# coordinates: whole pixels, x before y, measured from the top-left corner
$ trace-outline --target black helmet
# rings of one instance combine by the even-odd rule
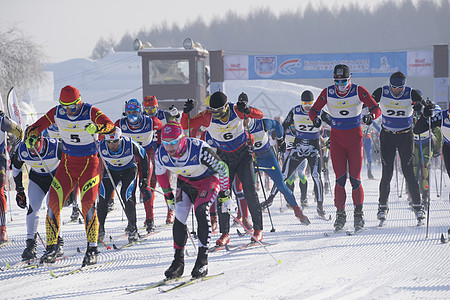
[[[313,102],[314,100],[314,96],[312,92],[308,90],[305,90],[301,95],[301,101],[304,102]]]
[[[333,78],[336,79],[346,79],[350,78],[350,71],[348,66],[344,64],[339,64],[335,66],[333,74]]]

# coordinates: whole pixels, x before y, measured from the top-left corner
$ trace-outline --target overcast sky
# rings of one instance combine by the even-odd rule
[[[107,39],[111,37],[117,42],[126,33],[134,34],[143,29],[149,29],[160,24],[165,21],[170,25],[176,22],[180,27],[190,21],[194,21],[201,15],[207,24],[213,17],[222,17],[229,9],[241,15],[246,15],[254,9],[260,7],[268,7],[277,15],[281,12],[303,10],[310,1],[315,8],[326,5],[331,9],[338,9],[343,5],[356,4],[367,9],[374,9],[378,4],[389,1],[401,2],[402,0],[248,0],[206,1],[191,0],[187,1],[149,0],[129,0],[125,1],[93,0],[0,0],[1,5],[0,14],[0,32],[4,31],[13,27],[19,29],[42,47],[50,62],[57,62],[75,58],[90,56],[98,40],[102,37]],[[419,0],[413,0],[414,4]]]

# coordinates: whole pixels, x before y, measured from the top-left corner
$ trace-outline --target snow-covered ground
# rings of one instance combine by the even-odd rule
[[[398,198],[395,175],[391,184],[390,209],[385,227],[379,229],[376,217],[379,180],[368,180],[364,167],[362,175],[365,198],[364,210],[367,230],[355,236],[341,234],[325,237],[323,233],[332,231],[335,214],[332,195],[326,194],[324,207],[332,217],[331,222],[316,218],[313,196],[309,193],[309,206],[305,211],[313,223],[307,227],[299,223],[278,196],[270,209],[274,232],[267,213],[264,214],[264,241],[277,244],[267,248],[273,257],[260,247],[234,252],[219,251],[209,255],[209,274],[224,272],[222,276],[166,294],[160,293],[156,288],[129,295],[125,288],[138,288],[162,279],[173,258],[171,227],[167,226],[141,244],[120,250],[108,250],[100,246],[99,263],[114,261],[106,266],[59,278],[51,277],[47,268],[10,270],[0,271],[0,299],[55,299],[60,298],[145,299],[334,299],[450,299],[450,268],[449,259],[450,243],[442,244],[439,239],[441,233],[446,233],[450,226],[449,179],[445,173],[442,197],[437,197],[433,173],[432,192],[428,238],[426,238],[426,226],[417,228],[413,212],[409,208],[405,192]],[[12,194],[11,213],[8,212],[8,233],[12,243],[0,248],[0,266],[19,261],[26,241],[25,211],[17,207]],[[84,255],[76,252],[77,247],[86,248],[84,225],[75,223],[61,225],[66,255],[75,255],[55,264],[71,266],[54,272],[75,268],[81,264]],[[120,237],[126,224],[121,207],[116,199],[115,209],[107,216],[106,236]],[[155,212],[155,225],[163,225],[165,218],[166,210],[162,196],[157,194]],[[250,237],[239,237],[236,233],[236,227],[232,227],[231,245],[248,242]],[[352,207],[350,196],[347,200],[347,228],[351,229],[353,221]],[[45,233],[45,209],[41,209],[39,231],[44,239]],[[185,275],[189,275],[195,260],[194,256],[186,258]],[[137,203],[139,226],[144,222],[144,208],[142,203]],[[72,209],[68,207],[62,210],[62,221],[68,221]],[[196,252],[189,239],[185,250],[192,256]],[[374,165],[374,174],[377,179],[381,177],[381,167]],[[39,255],[43,254],[44,246],[39,241],[38,248]],[[125,243],[125,239],[113,241],[118,247]],[[295,195],[299,200],[299,189],[297,183]],[[212,244],[219,235],[215,234],[211,240]],[[350,186],[347,182],[347,194],[350,195]],[[311,181],[308,191],[312,191]],[[190,217],[188,227],[192,225]]]

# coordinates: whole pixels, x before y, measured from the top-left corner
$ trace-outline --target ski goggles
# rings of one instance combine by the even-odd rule
[[[334,82],[336,85],[341,86],[346,86],[348,83],[348,79],[335,79]]]
[[[126,104],[125,107],[125,111],[136,111],[140,112],[141,108],[138,106],[134,104]]]
[[[145,107],[144,105],[144,108],[145,112],[152,115],[153,114],[156,112],[157,106],[151,106]]]
[[[72,104],[66,105],[62,105],[61,103],[62,108],[66,110],[71,110],[69,111],[75,112],[78,107],[78,106],[81,102],[79,99],[78,102]]]
[[[304,101],[302,101],[302,105],[305,106],[312,106],[314,102],[312,101],[308,102]]]
[[[173,146],[179,143],[179,142],[184,135],[185,134],[181,134],[179,137],[170,141],[161,141],[164,146],[168,146],[169,145]]]
[[[219,113],[224,111],[225,110],[226,110],[228,103],[225,103],[224,105],[218,108],[214,108],[210,107],[208,108],[210,109],[212,113]]]

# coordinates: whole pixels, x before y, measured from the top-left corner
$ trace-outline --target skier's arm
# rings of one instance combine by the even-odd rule
[[[208,146],[204,146],[201,150],[200,159],[201,163],[217,172],[219,176],[220,190],[223,191],[229,190],[229,170],[227,164],[221,160],[219,156],[214,152],[212,148]]]
[[[133,149],[133,154],[139,158],[142,172],[142,174],[141,178],[149,178],[149,163],[147,154],[144,148],[139,145],[138,143],[133,140],[131,140]]]
[[[283,132],[284,132],[283,128],[280,123],[274,120],[270,119],[263,119],[262,121],[264,122],[265,130],[266,131],[275,130],[276,134],[276,136],[278,139],[283,138]]]
[[[320,112],[322,109],[327,103],[327,88],[323,90],[317,99],[314,103],[309,113],[309,117],[311,121],[314,121],[315,118],[319,116]]]
[[[183,112],[182,115],[181,120],[181,124],[184,130],[189,129],[189,125],[192,128],[197,128],[201,126],[208,127],[209,127],[211,121],[212,115],[210,111],[206,110],[201,112],[195,116],[189,119],[189,115],[188,114]]]
[[[376,119],[381,115],[381,111],[378,105],[378,104],[365,88],[361,86],[358,86],[358,94],[360,101],[361,101],[366,105],[369,110],[369,112],[372,116],[372,120]]]
[[[19,142],[22,140],[23,136],[23,132],[21,128],[17,123],[10,119],[5,115],[3,115],[1,127],[2,132],[3,131],[8,132],[14,135]]]
[[[429,118],[426,118],[422,115],[418,120],[414,126],[413,131],[414,134],[420,134],[428,130],[429,130]],[[442,123],[442,112],[437,113],[439,114],[434,115],[431,119],[431,125],[432,129],[437,128],[435,127],[440,127]]]
[[[22,177],[22,171],[23,161],[19,158],[18,151],[14,151],[14,153],[11,159],[12,171],[16,188],[23,188]]]
[[[382,93],[382,87],[380,87],[376,89],[372,94],[372,96],[377,103],[379,103],[381,99]]]
[[[91,111],[91,119],[95,124],[97,127],[97,133],[103,134],[107,134],[111,133],[115,131],[115,126],[109,118],[101,111],[97,108],[92,106]]]

